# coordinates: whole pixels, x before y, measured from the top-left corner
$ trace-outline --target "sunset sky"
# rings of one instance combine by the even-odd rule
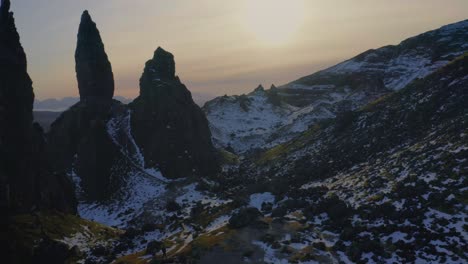
[[[192,92],[203,93],[214,95],[239,94],[251,91],[261,82],[266,88],[272,84],[281,85],[353,56],[368,49],[390,44],[397,44],[403,39],[441,26],[468,18],[468,0],[462,0],[358,0],[354,1],[348,0],[238,0],[234,1],[208,0],[99,0],[12,0],[12,7],[23,46],[28,56],[28,70],[34,82],[35,94],[38,99],[78,96],[75,72],[74,53],[79,22],[82,11],[87,9],[97,24],[113,69],[116,86],[115,94],[131,98],[138,95],[139,88],[138,84],[145,62],[152,57],[154,51],[159,45],[175,55],[177,74]]]

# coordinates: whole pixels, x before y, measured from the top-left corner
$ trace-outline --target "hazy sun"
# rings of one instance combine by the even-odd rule
[[[272,45],[282,44],[290,40],[297,31],[303,22],[304,18],[304,9],[305,7],[304,0],[246,0],[247,16],[247,22],[248,26],[253,32],[259,40],[260,40]]]

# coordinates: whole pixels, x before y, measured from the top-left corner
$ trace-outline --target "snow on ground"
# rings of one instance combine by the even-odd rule
[[[267,97],[258,92],[249,95],[246,104],[247,108],[243,108],[235,97],[224,97],[216,99],[216,105],[211,106],[207,113],[207,117],[210,123],[211,130],[214,138],[226,146],[229,144],[237,151],[242,152],[248,150],[252,146],[257,147],[265,141],[268,134],[270,134],[276,127],[281,125],[281,122],[289,113],[288,109],[282,108],[277,108],[267,102]]]
[[[349,93],[350,92],[338,93],[334,93],[305,107],[296,107],[288,104],[274,105],[268,101],[268,97],[264,91],[256,91],[249,94],[242,100],[235,96],[223,97],[218,98],[210,102],[206,108],[206,114],[210,124],[210,128],[215,142],[225,147],[230,146],[237,152],[240,153],[257,148],[273,147],[290,139],[295,135],[306,130],[318,120],[336,117],[334,113],[327,109],[327,107],[345,99],[357,99],[363,96]]]
[[[252,244],[257,246],[263,250],[264,252],[264,262],[270,264],[287,264],[289,263],[287,259],[280,259],[276,257],[276,250],[274,249],[269,245],[263,242],[259,241],[253,241]]]
[[[135,172],[128,176],[123,197],[118,199],[114,199],[106,203],[91,203],[81,202],[78,206],[78,211],[80,216],[86,219],[95,221],[110,226],[125,227],[129,221],[144,210],[144,205],[148,202],[153,201],[164,194],[167,186],[159,181],[154,179],[143,173],[139,172]]]
[[[220,228],[228,224],[228,222],[231,217],[230,215],[224,215],[219,217],[210,223],[205,229],[206,232],[211,232]]]
[[[356,59],[352,59],[339,64],[328,69],[322,72],[338,74],[347,73],[365,72],[366,71],[382,72],[385,76],[384,83],[386,87],[395,90],[400,90],[406,86],[416,78],[423,78],[450,62],[447,60],[432,62],[430,55],[426,54],[420,54],[420,51],[412,50],[407,53],[403,53],[387,62],[375,62],[369,58],[375,55],[372,53],[368,54],[364,60],[357,61]]]
[[[432,41],[442,46],[447,45],[449,49],[434,48],[427,45],[425,41],[404,45],[412,40],[410,38],[398,46],[389,46],[370,51],[304,78],[310,80],[317,76],[326,78],[318,78],[317,83],[306,84],[299,80],[281,87],[278,92],[283,98],[296,97],[302,99],[310,93],[307,105],[300,107],[295,107],[284,103],[280,105],[274,105],[270,103],[265,91],[257,90],[249,94],[241,96],[223,96],[210,101],[205,105],[205,109],[215,143],[225,147],[230,146],[239,154],[255,148],[271,147],[289,140],[296,134],[304,131],[318,120],[335,117],[336,109],[341,107],[340,102],[351,103],[353,110],[374,100],[379,96],[391,90],[400,90],[417,78],[422,78],[442,67],[461,54],[467,51],[468,45],[465,40],[467,25],[464,21],[455,24],[449,25],[414,38],[426,39],[432,36],[436,37]],[[360,88],[352,90],[347,83],[339,86],[334,83],[335,75],[346,75],[350,73],[362,73],[381,80],[387,89],[381,89],[374,94],[366,92],[359,92]],[[282,92],[282,88],[288,88],[290,92]],[[322,79],[332,79],[328,82]]]
[[[107,131],[112,140],[114,144],[118,146],[121,152],[135,167],[156,178],[164,182],[169,182],[169,180],[162,175],[157,169],[153,168],[145,168],[145,162],[144,157],[140,149],[136,143],[133,137],[131,130],[131,111],[129,110],[123,114],[119,116],[113,118],[108,121],[107,126]]]
[[[89,257],[91,257],[94,261],[99,262],[104,262],[105,260],[100,257],[91,256],[91,248],[92,248],[98,245],[105,247],[114,242],[113,240],[103,241],[98,241],[93,233],[89,229],[87,226],[81,226],[82,230],[73,234],[70,236],[60,239],[56,240],[65,243],[70,249],[76,246],[79,250],[81,252]],[[76,263],[82,264],[80,263],[85,263],[85,260],[80,260]]]
[[[413,242],[415,239],[407,234],[399,231],[396,231],[391,234],[387,236],[383,236],[382,238],[385,242],[387,239],[391,239],[391,242],[394,243],[401,241],[408,243]]]
[[[249,205],[258,209],[259,210],[261,210],[263,202],[264,203],[270,203],[274,204],[275,200],[275,196],[269,192],[264,192],[266,193],[258,193],[250,195],[250,200]]]
[[[178,196],[175,200],[178,204],[182,206],[182,210],[186,218],[190,217],[190,213],[193,207],[198,203],[205,205],[209,205],[211,207],[215,207],[231,202],[231,200],[223,200],[201,192],[196,190],[197,184],[193,183],[186,186],[182,188],[182,194]]]

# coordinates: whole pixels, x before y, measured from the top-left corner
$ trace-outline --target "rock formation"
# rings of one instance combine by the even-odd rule
[[[106,125],[113,112],[123,107],[119,102],[112,100],[114,89],[113,73],[98,30],[87,11],[84,11],[79,28],[77,46],[75,56],[77,77],[80,95],[80,101],[62,114],[52,125],[48,136],[49,140],[49,153],[54,161],[54,168],[58,171],[73,174],[80,178],[82,188],[88,198],[94,200],[100,200],[108,198],[113,192],[117,185],[117,177],[111,177],[111,170],[116,161],[119,151],[112,141],[107,132]]]
[[[217,159],[211,140],[211,135],[205,115],[192,99],[191,93],[175,74],[175,64],[173,55],[159,47],[155,52],[153,58],[147,62],[142,76],[140,80],[140,96],[130,104],[132,111],[132,133],[145,158],[146,167],[156,167],[160,168],[164,176],[172,178],[185,177],[192,175],[208,176],[216,173],[218,169]]]
[[[10,0],[2,0],[0,10],[0,196],[0,205],[2,212],[18,213],[30,211],[34,209],[57,209],[62,211],[75,212],[74,195],[72,185],[67,181],[66,176],[52,173],[44,154],[44,140],[42,129],[37,125],[33,126],[32,110],[34,97],[32,83],[27,71],[26,55],[20,43],[20,39],[14,23],[13,13],[9,12]]]
[[[111,65],[105,52],[104,46],[99,31],[89,15],[88,11],[84,11],[82,15],[78,33],[77,47],[75,52],[76,72],[81,102],[82,101],[90,103],[96,102],[99,104],[108,104],[111,102],[114,92],[114,80]]]

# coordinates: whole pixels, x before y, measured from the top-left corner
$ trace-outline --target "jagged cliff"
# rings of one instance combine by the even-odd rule
[[[3,212],[27,212],[37,209],[56,209],[69,212],[75,211],[73,190],[72,186],[63,175],[53,173],[50,169],[48,160],[44,156],[44,136],[41,127],[32,123],[32,106],[34,97],[31,79],[28,74],[26,56],[22,47],[14,22],[13,13],[9,12],[10,2],[3,0],[0,9],[0,186],[1,194],[0,201]]]
[[[73,186],[70,180],[64,174],[56,173],[51,169],[50,162],[45,154],[45,138],[41,127],[37,124],[32,122],[33,92],[32,82],[27,72],[27,63],[25,53],[21,45],[19,35],[16,29],[13,15],[10,11],[10,0],[2,0],[0,8],[0,212],[0,247],[2,251],[2,261],[6,263],[29,263],[40,255],[38,248],[51,248],[54,244],[44,239],[43,234],[27,242],[24,236],[18,234],[16,230],[25,230],[27,225],[35,225],[40,230],[41,223],[33,222],[34,216],[46,211],[58,211],[62,213],[76,213],[76,204]],[[20,224],[18,219],[26,216],[30,217],[30,221]]]
[[[205,115],[198,106],[194,103],[190,92],[175,74],[175,64],[173,55],[159,47],[155,52],[153,58],[146,63],[144,71],[140,81],[140,96],[129,105],[132,110],[132,129],[136,142],[141,147],[147,166],[158,166],[166,177],[175,178],[186,177],[191,175],[208,176],[214,175],[218,169],[216,154],[211,142],[211,135]]]

